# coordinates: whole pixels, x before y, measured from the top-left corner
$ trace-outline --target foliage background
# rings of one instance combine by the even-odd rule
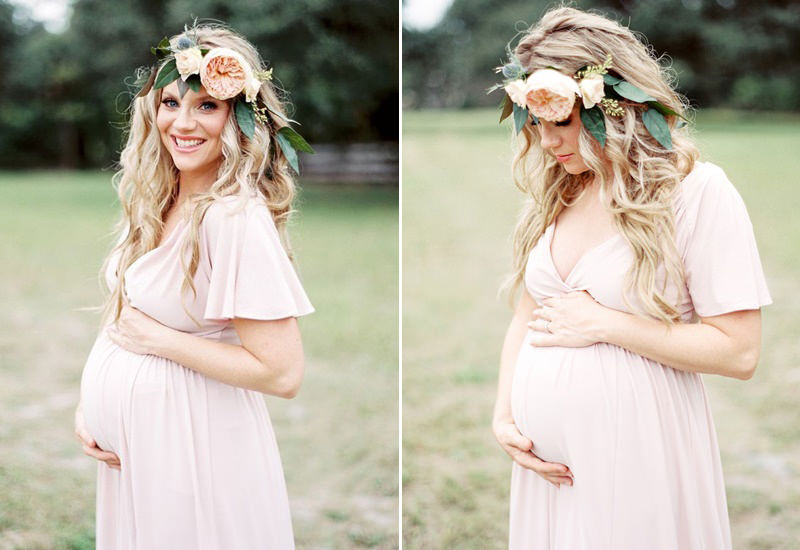
[[[121,144],[121,129],[130,97],[124,81],[132,82],[135,69],[155,62],[150,50],[163,36],[178,33],[196,17],[223,21],[252,41],[274,69],[275,82],[287,90],[303,135],[311,142],[398,141],[398,46],[399,16],[397,4],[380,0],[297,0],[292,2],[236,0],[128,0],[117,2],[102,0],[74,0],[68,28],[62,33],[49,33],[44,26],[25,17],[22,9],[0,0],[0,63],[5,72],[0,82],[0,167],[103,167],[114,161]]]

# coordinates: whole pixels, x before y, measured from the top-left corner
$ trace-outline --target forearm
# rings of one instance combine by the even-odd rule
[[[282,360],[281,353],[275,353],[274,361],[265,364],[241,345],[219,342],[187,333],[173,330],[167,338],[160,342],[154,354],[164,357],[206,376],[233,386],[244,388],[282,397],[293,397],[299,385],[296,374],[291,367],[292,361]]]
[[[506,333],[502,350],[498,378],[497,394],[492,423],[512,421],[511,402],[511,388],[518,355],[528,330],[527,325],[536,303],[527,292],[523,291],[520,299]]]
[[[527,328],[524,324],[512,323],[506,335],[501,355],[500,367],[498,377],[498,383],[496,400],[494,409],[493,422],[500,420],[508,421],[512,418],[511,409],[511,401],[510,396],[513,377],[517,356],[524,339]]]
[[[691,372],[714,374],[742,379],[751,378],[758,359],[758,350],[745,340],[726,333],[719,328],[707,323],[677,324],[668,327],[662,322],[615,310],[609,310],[608,320],[600,330],[599,340],[616,345],[653,360],[676,369]]]

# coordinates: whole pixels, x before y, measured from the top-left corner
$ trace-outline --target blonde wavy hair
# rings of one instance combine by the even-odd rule
[[[528,123],[517,140],[512,166],[515,185],[529,197],[514,231],[512,272],[504,286],[513,298],[523,285],[526,262],[533,247],[562,210],[576,201],[594,177],[599,181],[602,196],[607,199],[617,228],[630,247],[634,260],[625,280],[623,298],[632,309],[671,324],[679,319],[679,312],[668,291],[670,284],[682,289],[684,274],[675,242],[673,204],[674,193],[681,181],[692,169],[699,154],[687,127],[677,128],[677,117],[667,116],[673,144],[672,150],[666,150],[653,139],[641,120],[642,106],[622,105],[625,113],[620,117],[605,117],[607,140],[603,149],[584,127],[579,134],[579,151],[589,170],[579,175],[568,174],[540,145],[539,133]],[[601,65],[609,53],[614,58],[611,73],[621,77],[680,114],[685,115],[689,104],[673,90],[674,76],[659,64],[651,49],[647,47],[627,28],[603,16],[567,7],[560,7],[547,12],[539,22],[524,33],[514,52],[528,74],[538,69],[553,68],[567,75],[572,75],[586,65]],[[662,285],[658,283],[657,273],[663,263],[665,275]],[[631,293],[638,298],[639,305],[631,305]]]
[[[122,209],[121,217],[115,228],[117,243],[106,258],[100,273],[101,284],[106,292],[102,323],[118,320],[123,305],[125,274],[133,262],[156,247],[163,235],[165,218],[178,196],[179,173],[161,139],[156,119],[163,89],[151,89],[147,94],[132,101],[126,140],[113,181]],[[271,124],[256,124],[254,137],[249,140],[238,128],[231,99],[228,119],[223,127],[221,161],[215,180],[207,191],[190,197],[192,204],[187,217],[188,225],[181,256],[191,258],[183,266],[185,277],[180,291],[196,293],[193,279],[199,264],[199,228],[207,210],[214,201],[227,196],[244,196],[256,194],[264,199],[278,229],[285,248],[290,252],[285,226],[290,214],[296,187],[287,161],[279,147],[272,143],[278,130],[286,124],[280,117],[285,116],[286,108],[278,90],[269,81],[262,83],[257,98],[280,116],[270,116]],[[199,46],[205,48],[226,47],[238,52],[257,72],[266,68],[255,47],[243,37],[221,24],[200,24],[189,30],[196,33]],[[109,289],[104,275],[117,255],[116,284]]]

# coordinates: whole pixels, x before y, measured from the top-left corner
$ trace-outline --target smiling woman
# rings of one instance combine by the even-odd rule
[[[254,47],[242,37],[220,26],[196,26],[156,47],[161,62],[131,106],[131,126],[116,179],[122,209],[118,242],[107,258],[102,272],[108,290],[103,325],[84,368],[75,429],[87,455],[97,458],[97,546],[98,550],[170,548],[294,548],[286,489],[276,442],[262,394],[291,398],[297,393],[304,374],[304,356],[296,318],[314,311],[294,271],[283,234],[295,193],[288,154],[306,143],[288,128],[282,104]],[[289,134],[294,142],[281,142]]]

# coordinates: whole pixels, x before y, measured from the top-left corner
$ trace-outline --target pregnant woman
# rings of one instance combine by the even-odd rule
[[[503,346],[493,429],[500,444],[513,460],[510,513],[510,549],[680,550],[732,548],[718,444],[700,373],[747,379],[754,374],[760,350],[760,307],[771,303],[745,204],[720,167],[698,160],[698,151],[681,123],[685,107],[648,49],[627,29],[603,17],[568,8],[551,10],[523,36],[503,71],[506,112],[514,117],[519,148],[513,162],[516,185],[530,197],[515,231],[512,289],[522,291]]]
[[[116,180],[122,209],[119,239],[102,270],[109,291],[103,326],[85,365],[75,428],[87,454],[98,459],[96,538],[98,550],[207,549],[289,549],[294,547],[287,495],[277,446],[262,393],[291,398],[298,390],[303,374],[303,353],[296,318],[313,311],[292,266],[282,240],[295,189],[289,167],[297,158],[292,143],[307,149],[308,145],[288,127],[283,107],[254,46],[231,31],[218,26],[196,26],[156,47],[159,63],[132,105],[130,127]]]

